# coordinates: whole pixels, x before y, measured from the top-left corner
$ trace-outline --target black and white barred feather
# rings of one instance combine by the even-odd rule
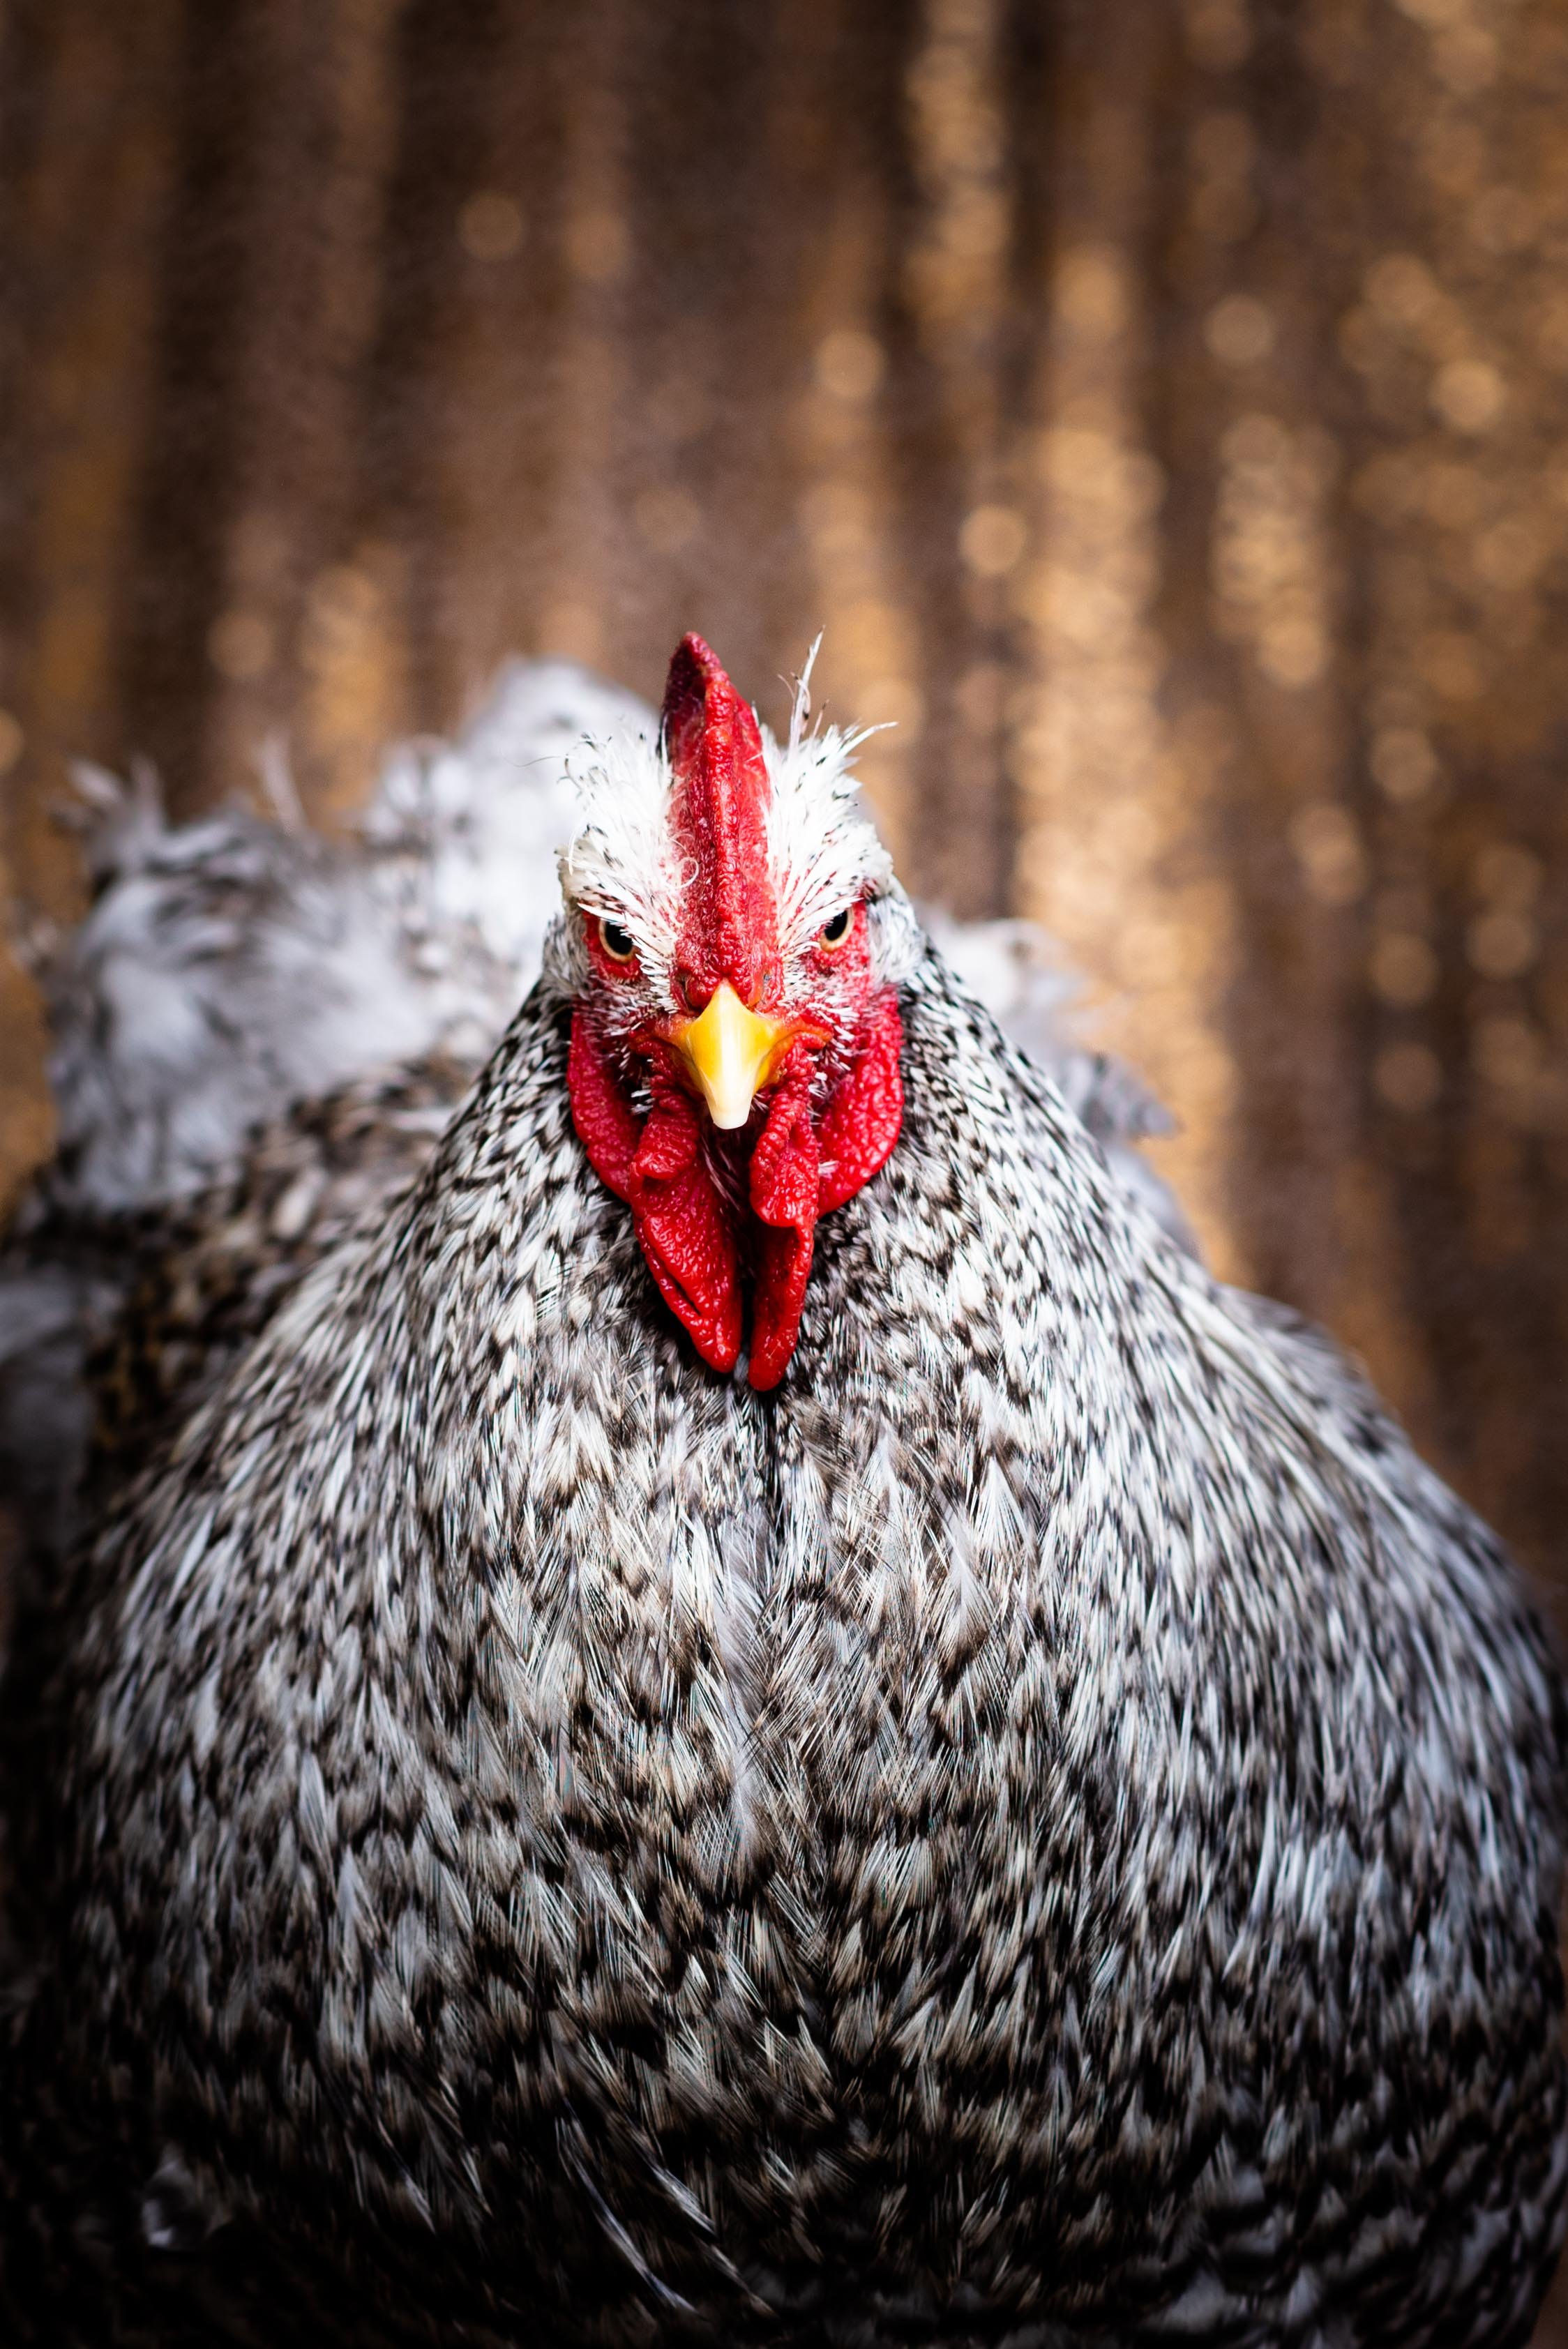
[[[1565,2170],[1557,1939],[1564,1718],[1557,1665],[1506,1561],[1324,1341],[1211,1280],[1116,1183],[1080,1120],[931,956],[904,986],[906,1127],[883,1172],[823,1225],[794,1363],[773,1395],[704,1371],[658,1303],[624,1209],[588,1172],[566,1106],[565,999],[542,981],[411,1190],[306,1273],[103,1537],[81,1595],[38,1842],[60,1857],[12,2124],[11,2322],[30,2340],[902,2344],[1090,2349],[1190,2338],[1284,2349],[1522,2344],[1560,2240]]]
[[[123,787],[97,769],[79,770],[93,905],[78,927],[33,944],[50,1017],[57,1147],[0,1246],[0,1515],[37,1572],[59,1560],[105,1486],[103,1469],[138,1458],[265,1315],[286,1281],[341,1234],[346,1219],[407,1184],[479,1068],[538,973],[545,935],[559,904],[556,854],[578,821],[571,769],[587,742],[655,733],[652,710],[567,661],[512,662],[456,742],[412,741],[391,750],[357,836],[329,841],[305,824],[277,761],[265,762],[271,813],[232,807],[171,825],[145,769]],[[1067,1009],[1071,988],[1033,925],[941,922],[941,943],[971,986],[1058,1082],[1127,1181],[1189,1244],[1179,1206],[1137,1146],[1170,1122],[1132,1072],[1077,1040]],[[390,1104],[407,1073],[420,1100],[416,1123]],[[86,1469],[95,1422],[104,1438],[91,1478]],[[389,1087],[385,1119],[366,1110]]]

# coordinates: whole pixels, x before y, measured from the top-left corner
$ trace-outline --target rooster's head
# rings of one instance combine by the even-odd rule
[[[563,968],[575,1000],[568,1077],[575,1124],[597,1174],[627,1203],[659,1290],[711,1366],[732,1370],[742,1342],[744,1291],[751,1299],[749,1379],[760,1390],[779,1381],[795,1344],[818,1216],[842,1204],[874,1174],[892,1150],[901,1123],[900,1022],[895,984],[912,962],[913,923],[882,847],[854,805],[847,765],[856,738],[805,729],[804,685],[786,745],[772,740],[701,638],[687,636],[670,664],[659,740],[605,744],[583,781],[583,820],[561,863],[566,904]]]

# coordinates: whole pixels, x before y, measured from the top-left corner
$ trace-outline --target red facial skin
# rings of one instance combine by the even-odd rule
[[[695,1016],[724,980],[748,1007],[797,1030],[739,1133],[718,1134],[687,1084],[670,1037],[677,1020],[647,1021],[618,1043],[609,1040],[615,990],[639,977],[638,963],[610,957],[591,917],[585,926],[594,987],[574,1010],[567,1078],[575,1124],[597,1174],[628,1204],[654,1281],[706,1361],[722,1372],[733,1369],[742,1340],[742,1286],[751,1289],[750,1384],[763,1392],[782,1379],[795,1346],[818,1216],[846,1201],[887,1160],[902,1123],[901,1023],[894,990],[873,983],[864,905],[855,906],[848,937],[832,948],[818,942],[787,1000],[764,842],[768,781],[755,719],[701,638],[687,636],[672,659],[662,719],[674,777],[673,823],[696,869],[685,895],[675,969],[676,992]],[[630,1087],[639,1078],[649,1099],[646,1112],[633,1106]],[[814,1083],[819,1064],[834,1073],[825,1100]]]

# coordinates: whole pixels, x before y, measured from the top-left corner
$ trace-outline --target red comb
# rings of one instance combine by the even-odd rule
[[[680,957],[711,990],[723,978],[748,1001],[773,948],[776,915],[768,875],[766,823],[770,787],[757,721],[707,644],[696,634],[685,636],[670,663],[661,718],[673,777],[672,822],[678,841],[697,867],[692,885],[685,892]]]

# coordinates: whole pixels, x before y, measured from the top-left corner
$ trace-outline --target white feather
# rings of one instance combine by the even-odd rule
[[[810,727],[810,677],[821,638],[814,643],[794,693],[789,732],[782,748],[768,730],[763,729],[763,750],[771,783],[768,826],[771,874],[778,912],[782,947],[786,958],[802,952],[826,921],[859,895],[883,896],[893,885],[892,862],[861,808],[853,771],[854,753],[876,729],[843,730],[819,722]]]

